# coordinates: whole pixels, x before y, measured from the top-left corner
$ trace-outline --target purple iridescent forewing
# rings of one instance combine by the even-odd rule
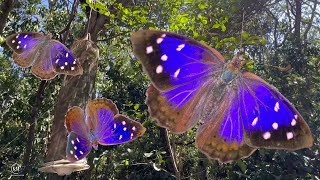
[[[257,76],[251,73],[244,73],[245,80],[244,78],[243,88],[239,91],[240,101],[241,116],[243,120],[243,124],[246,134],[246,142],[249,146],[277,149],[287,149],[294,150],[311,147],[313,143],[313,140],[310,129],[303,118],[290,102],[273,87]]]
[[[154,31],[142,30],[132,34],[131,39],[135,56],[142,62],[143,68],[152,81],[152,85],[147,89],[147,104],[152,117],[156,119],[159,125],[168,129],[176,133],[182,133],[191,128],[197,121],[198,112],[195,108],[198,104],[200,100],[202,91],[205,91],[206,83],[213,76],[218,76],[219,72],[223,66],[224,59],[218,52],[202,44],[188,38],[172,33],[160,31]]]

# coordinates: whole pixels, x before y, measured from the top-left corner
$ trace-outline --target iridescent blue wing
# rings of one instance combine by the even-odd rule
[[[223,98],[213,105],[212,113],[212,117],[207,120],[200,127],[197,133],[196,142],[199,149],[209,157],[223,162],[227,162],[249,156],[257,148],[282,149],[295,150],[312,146],[313,140],[310,130],[308,126],[299,113],[277,90],[256,75],[249,73],[245,73],[230,84],[230,88],[226,87]],[[206,97],[210,100],[210,95]]]
[[[214,77],[218,77],[222,71],[224,63],[224,58],[215,50],[203,44],[185,37],[172,33],[160,31],[142,30],[132,34],[131,39],[135,56],[142,62],[143,69],[151,79],[152,84],[147,91],[147,103],[151,116],[155,118],[160,126],[167,128],[173,132],[178,133],[182,133],[189,129],[197,122],[200,109],[197,105],[202,97],[200,94],[209,90],[205,88],[207,82]]]
[[[99,144],[106,145],[112,145],[125,143],[135,139],[141,136],[145,132],[145,128],[138,122],[132,120],[122,115],[118,114],[118,111],[115,105],[111,100],[105,99],[96,99],[89,102],[87,106],[87,110],[86,111],[88,116],[88,120],[87,124],[91,127],[96,137]]]
[[[244,73],[244,81],[243,88],[239,91],[241,116],[243,120],[243,124],[246,134],[245,139],[247,144],[254,147],[259,147],[277,149],[283,149],[294,150],[311,147],[313,143],[313,140],[311,132],[307,124],[303,118],[290,102],[273,87],[257,76],[251,73]]]
[[[13,59],[16,64],[24,68],[29,67],[32,65],[35,59],[35,53],[37,50],[37,45],[43,40],[45,36],[41,33],[27,32],[23,32],[21,33],[16,33],[11,35],[6,38],[6,42],[9,47],[14,51],[14,54]]]
[[[90,142],[89,135],[89,130],[85,122],[85,116],[83,110],[79,107],[72,107],[67,111],[65,119],[65,123],[66,129],[67,129],[69,134],[68,137],[66,152],[67,159],[71,161],[76,161],[81,159],[85,157],[90,151],[92,147],[92,143]]]
[[[50,46],[48,47],[48,51],[50,51],[51,52],[50,57],[52,59],[52,63],[55,71],[58,73],[60,73],[70,75],[79,75],[83,73],[83,70],[80,64],[80,63],[68,48],[61,43],[55,40],[51,40]]]
[[[125,143],[134,140],[139,137],[143,135],[145,131],[145,129],[140,123],[120,114],[117,114],[114,118],[112,122],[104,127],[104,129],[112,130],[108,132],[104,130],[99,130],[98,135],[99,133],[100,140],[99,138],[99,143],[103,145],[113,145]]]
[[[92,147],[90,140],[81,136],[80,136],[74,132],[70,132],[68,136],[66,151],[66,156],[68,160],[72,162],[80,160],[87,156],[90,152]]]
[[[241,116],[239,113],[238,94],[236,88],[230,88],[219,96],[212,95],[208,94],[206,97],[207,101],[204,102],[209,106],[204,107],[204,111],[203,119],[204,117],[203,123],[199,127],[196,136],[196,146],[206,155],[211,159],[215,159],[221,162],[225,163],[229,162],[250,156],[256,149],[247,145],[244,140],[244,133],[242,121]],[[213,88],[215,93],[219,88]]]

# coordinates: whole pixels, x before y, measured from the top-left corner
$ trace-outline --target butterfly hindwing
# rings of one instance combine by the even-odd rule
[[[273,87],[257,76],[251,73],[244,73],[245,80],[244,87],[239,93],[242,96],[239,98],[243,99],[240,104],[244,126],[246,133],[246,140],[249,146],[277,149],[288,149],[293,150],[311,147],[313,143],[313,139],[309,128],[305,121],[297,110],[292,106],[290,102]]]
[[[89,139],[80,136],[73,131],[69,133],[67,142],[66,155],[67,159],[72,162],[80,160],[87,156],[90,152],[92,148],[92,144],[90,143]]]
[[[105,131],[101,134],[101,130],[97,132],[97,134],[99,138],[99,143],[103,145],[113,145],[125,143],[133,140],[143,135],[145,131],[145,129],[140,123],[120,114],[117,114],[112,121],[108,125],[103,128],[111,131]]]

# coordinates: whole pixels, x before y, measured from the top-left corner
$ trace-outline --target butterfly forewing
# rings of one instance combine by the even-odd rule
[[[67,146],[66,151],[66,156],[68,160],[72,162],[80,160],[87,156],[90,152],[92,147],[92,145],[88,139],[80,136],[74,132],[70,132],[68,136]]]
[[[312,146],[313,140],[310,129],[298,111],[293,107],[289,101],[274,88],[263,80],[252,73],[245,73],[244,75],[245,79],[243,87],[239,92],[240,96],[240,106],[244,127],[246,131],[246,140],[249,146],[277,149],[288,149],[293,150],[310,147]]]
[[[57,41],[53,40],[52,41],[49,48],[51,53],[50,56],[51,61],[53,65],[55,72],[60,73],[71,75],[78,75],[83,73],[83,70],[80,64],[80,63],[67,47],[66,47],[61,43]]]
[[[141,30],[132,34],[131,39],[135,56],[142,62],[144,70],[149,76],[155,87],[160,90],[166,90],[171,89],[175,86],[180,85],[194,81],[207,75],[211,72],[223,65],[224,59],[217,51],[211,51],[207,46],[185,37],[172,33],[160,31],[155,31]]]
[[[176,133],[181,133],[192,127],[196,123],[198,114],[192,111],[199,112],[198,104],[200,100],[199,92],[203,90],[207,81],[214,76],[218,76],[219,72],[215,71],[223,66],[224,59],[218,52],[198,42],[182,36],[173,33],[158,31],[139,31],[132,34],[131,39],[133,46],[134,53],[142,63],[144,71],[148,74],[153,84],[147,91],[147,103],[151,114],[157,121],[160,126],[165,127]]]
[[[76,107],[76,106],[69,109],[66,114],[65,121],[65,125],[69,133],[72,132],[72,131],[81,136],[87,138],[88,134],[89,134],[89,130],[85,122],[85,115],[83,111],[80,107]]]
[[[103,127],[105,129],[111,130],[109,131],[104,131],[98,130],[97,135],[98,138],[99,136],[99,143],[103,145],[113,145],[125,143],[133,140],[143,135],[145,131],[145,129],[140,123],[120,114],[117,114],[111,122]]]
[[[25,53],[23,52],[28,52],[32,51],[32,49],[36,47],[38,43],[44,39],[45,37],[42,33],[28,32],[24,32],[20,33],[16,33],[11,35],[6,38],[6,42],[9,47],[14,50],[15,53],[20,54]]]

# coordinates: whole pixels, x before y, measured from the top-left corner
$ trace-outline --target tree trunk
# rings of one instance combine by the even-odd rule
[[[31,157],[30,159],[32,153],[32,149],[34,142],[37,124],[37,115],[39,111],[39,106],[40,108],[44,97],[44,93],[46,88],[48,84],[47,81],[41,81],[41,82],[38,89],[34,104],[32,107],[31,115],[30,124],[28,135],[28,139],[26,145],[26,151],[23,158],[23,162],[24,170],[23,174],[26,175],[30,172],[31,168],[31,166],[29,166],[33,164]]]

